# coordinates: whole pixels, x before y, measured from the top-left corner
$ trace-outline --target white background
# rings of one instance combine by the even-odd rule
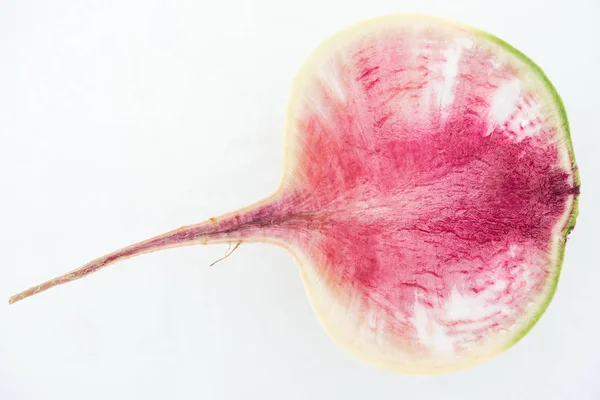
[[[33,399],[507,399],[600,399],[600,265],[598,261],[600,212],[599,99],[599,0],[407,1],[274,1],[4,1],[0,2],[0,205],[0,400]],[[164,231],[215,216],[261,199],[277,188],[281,172],[284,114],[291,80],[310,50],[338,29],[368,17],[405,10],[445,15],[496,34],[523,51],[543,67],[565,100],[582,181],[581,214],[567,247],[563,273],[555,299],[544,317],[520,343],[492,361],[470,370],[437,377],[409,377],[376,370],[352,357],[332,342],[314,317],[292,259],[283,249],[261,245],[244,245],[226,261],[208,269],[208,265],[224,253],[226,246],[188,247],[128,260],[81,281],[65,285],[9,307],[5,300],[17,291],[74,268],[99,255]]]

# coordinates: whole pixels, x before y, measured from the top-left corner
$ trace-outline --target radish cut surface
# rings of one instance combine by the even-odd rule
[[[92,261],[81,268],[13,297],[11,303],[56,285],[83,277],[121,259],[174,246],[211,243],[268,242],[283,246],[294,255],[313,308],[330,335],[345,348],[366,362],[401,373],[430,374],[449,372],[482,363],[513,345],[532,327],[546,309],[556,289],[567,237],[576,223],[579,182],[565,110],[556,91],[539,67],[517,50],[483,31],[442,19],[417,15],[399,15],[373,19],[345,29],[318,47],[302,67],[294,83],[286,124],[284,174],[279,189],[264,201],[209,221],[172,231]]]
[[[483,361],[514,344],[534,324],[549,303],[557,283],[566,236],[573,226],[575,201],[579,186],[565,112],[559,97],[540,69],[515,49],[486,33],[438,19],[418,16],[396,16],[372,20],[343,31],[316,50],[298,76],[289,114],[289,185],[306,194],[302,207],[310,213],[318,209],[320,226],[298,240],[305,279],[316,309],[333,336],[360,357],[400,371],[423,373],[457,369]]]

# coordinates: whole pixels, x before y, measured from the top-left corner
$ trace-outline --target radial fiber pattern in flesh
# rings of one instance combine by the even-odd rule
[[[502,330],[508,330],[539,301],[554,267],[549,245],[557,239],[556,225],[564,215],[572,196],[578,192],[570,173],[560,166],[555,117],[546,102],[520,81],[520,71],[468,38],[451,40],[433,32],[416,38],[406,35],[381,32],[376,36],[364,37],[331,54],[322,67],[317,66],[306,95],[297,104],[297,117],[292,121],[301,152],[296,158],[294,180],[296,211],[309,215],[310,223],[298,225],[288,235],[298,235],[297,243],[315,264],[324,264],[318,278],[361,297],[364,322],[379,334],[397,338],[417,352],[458,353]],[[376,315],[377,322],[369,321],[370,309],[383,310]]]

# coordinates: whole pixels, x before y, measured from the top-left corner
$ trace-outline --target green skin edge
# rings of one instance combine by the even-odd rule
[[[557,108],[564,129],[566,142],[568,147],[569,156],[574,177],[574,184],[579,188],[581,183],[573,147],[567,114],[563,101],[556,89],[542,69],[536,63],[523,53],[503,40],[491,34],[473,27],[468,28],[508,51],[531,68],[533,72],[539,76],[551,95]],[[556,266],[553,280],[549,284],[548,293],[546,298],[529,321],[530,322],[517,332],[512,341],[507,344],[505,350],[513,346],[523,338],[534,326],[545,312],[555,295],[557,288],[563,264],[565,248],[569,235],[575,227],[577,218],[579,214],[579,193],[574,198],[570,217],[561,233],[562,237],[559,249],[558,257],[555,263]]]

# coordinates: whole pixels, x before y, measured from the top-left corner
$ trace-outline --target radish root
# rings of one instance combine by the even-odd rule
[[[229,256],[241,243],[239,238],[235,238],[226,239],[224,235],[220,234],[214,219],[203,223],[184,227],[159,235],[147,240],[132,245],[113,252],[89,262],[81,267],[28,289],[9,298],[9,304],[12,304],[56,286],[80,279],[98,271],[110,265],[129,258],[155,251],[184,246],[199,244],[205,244],[229,241],[231,243],[237,243],[233,250],[227,254],[223,259]]]
[[[231,243],[228,248],[228,249],[223,257],[220,258],[210,264],[210,267],[214,266],[216,264],[221,261],[225,260],[227,258],[240,246],[242,242],[240,240],[231,250]]]

